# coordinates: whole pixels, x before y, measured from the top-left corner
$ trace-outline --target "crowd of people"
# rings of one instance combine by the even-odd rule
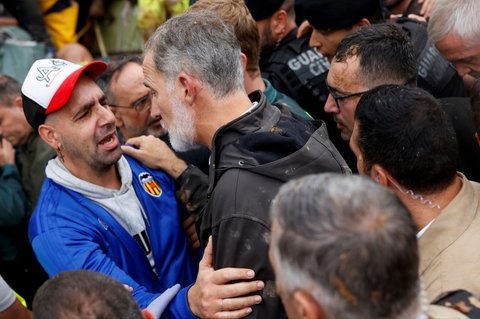
[[[474,243],[480,239],[480,31],[479,0],[199,0],[195,1],[167,1],[170,7],[184,8],[152,30],[141,54],[78,63],[76,59],[46,56],[33,62],[23,82],[3,73],[0,80],[0,319],[132,318],[163,319],[213,318],[402,319],[480,319],[480,252]],[[53,12],[76,9],[72,1],[38,2]],[[69,58],[85,51],[69,46]],[[105,6],[108,2],[93,0],[93,4]]]

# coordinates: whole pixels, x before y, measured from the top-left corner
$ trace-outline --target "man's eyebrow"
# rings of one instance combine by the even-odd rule
[[[94,107],[94,106],[96,102],[94,98],[91,99],[83,104],[77,112],[73,115],[73,119],[74,121],[78,119],[83,113]],[[101,104],[107,101],[107,98],[105,94],[102,94],[99,98],[98,100]]]
[[[142,102],[148,98],[150,93],[150,92],[148,93],[147,94],[142,96],[135,100],[131,103],[132,106],[136,106],[138,103]]]
[[[151,90],[153,90],[151,86],[146,82],[144,82],[144,86],[150,89]]]
[[[462,57],[455,59],[450,62],[454,63],[466,63],[471,62],[474,57],[472,56],[468,56],[466,57]]]
[[[341,95],[347,95],[350,94],[346,92],[341,90],[334,86],[330,85],[328,81],[326,80],[325,79],[326,86],[330,88],[330,90],[334,91],[335,93],[339,93]]]
[[[93,107],[95,103],[93,100],[90,100],[90,101],[83,104],[77,112],[73,115],[73,119],[76,120],[85,112]]]

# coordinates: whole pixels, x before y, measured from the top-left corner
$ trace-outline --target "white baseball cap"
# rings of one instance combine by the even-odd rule
[[[105,71],[107,64],[102,61],[93,61],[83,66],[60,59],[42,59],[34,62],[27,75],[21,88],[24,112],[28,122],[34,129],[43,124],[47,115],[60,109],[67,104],[79,78],[83,73],[93,79]]]

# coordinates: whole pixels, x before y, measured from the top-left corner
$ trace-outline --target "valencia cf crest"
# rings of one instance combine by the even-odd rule
[[[162,190],[157,182],[150,173],[146,172],[143,172],[138,175],[140,182],[142,185],[144,190],[150,195],[156,197],[160,197],[162,193]]]

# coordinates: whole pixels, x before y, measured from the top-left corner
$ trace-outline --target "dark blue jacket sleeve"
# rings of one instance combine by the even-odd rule
[[[26,196],[23,189],[17,166],[8,164],[3,166],[2,165],[0,179],[0,205],[1,209],[0,218],[0,226],[9,226],[18,225],[25,215],[28,206]]]
[[[66,226],[61,228],[51,229],[47,232],[43,232],[31,240],[32,246],[39,261],[50,277],[60,272],[69,270],[84,269],[103,273],[133,288],[132,294],[135,299],[141,308],[145,308],[149,303],[160,295],[148,292],[145,287],[141,286],[135,281],[124,271],[117,266],[102,250],[99,244],[93,241],[91,235],[86,232]]]

